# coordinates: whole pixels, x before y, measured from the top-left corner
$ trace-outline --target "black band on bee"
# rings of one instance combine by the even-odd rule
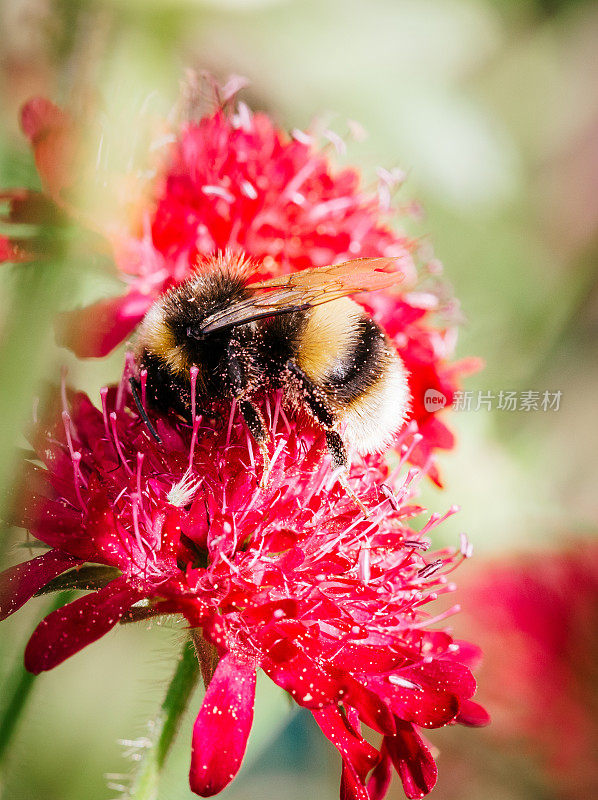
[[[385,344],[384,338],[378,325],[370,318],[363,316],[359,321],[359,328],[354,338],[353,348],[345,354],[343,359],[338,362],[334,371],[326,379],[323,383],[326,389],[330,389],[335,399],[341,402],[349,402],[359,396],[367,389],[376,383],[383,371]]]

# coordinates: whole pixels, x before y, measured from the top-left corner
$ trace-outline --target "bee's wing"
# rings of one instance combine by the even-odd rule
[[[397,261],[393,258],[361,258],[336,265],[304,270],[246,286],[252,294],[247,298],[234,303],[206,317],[201,326],[201,332],[208,333],[226,327],[236,326],[264,317],[290,313],[332,301],[351,294],[387,288],[403,279],[403,274],[396,269]]]

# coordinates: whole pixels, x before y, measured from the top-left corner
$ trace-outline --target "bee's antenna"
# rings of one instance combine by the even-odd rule
[[[138,391],[135,379],[130,376],[129,382],[134,400],[138,411],[148,430],[157,443],[161,444],[162,440],[156,431],[148,416],[146,411],[141,402]]]

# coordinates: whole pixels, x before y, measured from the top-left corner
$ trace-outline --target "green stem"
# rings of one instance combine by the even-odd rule
[[[37,676],[27,671],[23,664],[22,656],[13,670],[3,693],[6,699],[0,712],[0,764],[2,763],[7,752],[10,743],[35,682]],[[46,615],[63,606],[73,599],[73,592],[67,591],[56,595],[46,610]]]
[[[5,691],[8,699],[2,710],[0,717],[0,762],[2,762],[6,753],[13,734],[17,726],[21,713],[25,706],[35,680],[37,676],[25,670],[20,662],[11,677],[9,685]]]
[[[200,672],[196,652],[191,641],[187,641],[183,648],[174,674],[159,712],[153,722],[151,738],[151,742],[144,751],[132,786],[128,795],[128,800],[156,800],[158,793],[159,776],[175,737],[182,717],[197,683]]]

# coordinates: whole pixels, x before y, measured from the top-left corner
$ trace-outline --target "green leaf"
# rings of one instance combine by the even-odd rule
[[[36,596],[47,594],[55,591],[72,590],[93,590],[102,588],[116,578],[120,576],[121,572],[116,567],[103,566],[86,565],[72,569],[58,576],[50,581],[36,593]]]

